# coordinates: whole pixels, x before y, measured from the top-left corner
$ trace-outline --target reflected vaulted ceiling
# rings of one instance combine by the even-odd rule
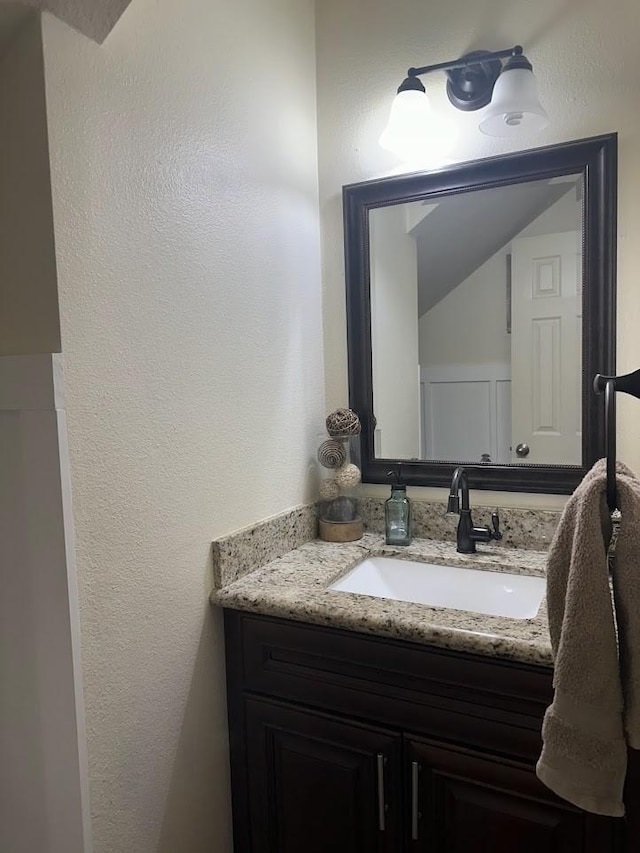
[[[567,192],[567,184],[539,181],[447,197],[442,204],[428,205],[429,211],[411,230],[416,239],[418,260],[418,287],[419,317],[429,310],[516,236],[528,225]]]

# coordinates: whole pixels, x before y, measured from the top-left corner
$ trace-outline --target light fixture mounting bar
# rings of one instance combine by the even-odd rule
[[[480,59],[477,55],[472,55],[454,60],[426,66],[418,67],[412,67],[408,69],[407,76],[412,77],[418,76],[441,70],[449,70],[465,68],[484,62],[506,58],[523,54],[523,46],[517,45],[511,48],[498,51],[484,53]]]

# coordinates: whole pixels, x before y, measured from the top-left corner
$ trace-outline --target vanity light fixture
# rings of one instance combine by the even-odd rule
[[[392,104],[388,123],[380,138],[380,146],[403,157],[425,145],[433,146],[434,139],[443,138],[443,120],[431,111],[425,88],[419,77],[437,71],[445,71],[447,76],[446,91],[452,106],[464,111],[473,111],[485,108],[479,123],[481,132],[493,136],[514,136],[523,132],[537,132],[548,125],[548,117],[538,98],[537,87],[531,64],[524,55],[522,46],[517,45],[512,48],[499,51],[474,51],[456,60],[409,69]]]

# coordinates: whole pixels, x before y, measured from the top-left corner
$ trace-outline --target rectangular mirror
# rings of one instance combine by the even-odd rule
[[[576,174],[442,197],[438,202],[419,200],[369,210],[373,393],[375,457],[379,458],[500,463],[580,465],[582,460],[581,412],[583,175]]]
[[[348,310],[350,403],[363,420],[362,457],[364,481],[385,483],[390,467],[402,461],[406,482],[423,485],[446,485],[456,464],[468,466],[472,487],[569,493],[603,450],[602,402],[590,389],[595,372],[614,373],[615,135],[456,166],[439,172],[389,178],[344,188]]]

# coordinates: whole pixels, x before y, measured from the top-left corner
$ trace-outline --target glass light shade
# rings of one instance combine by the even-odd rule
[[[449,122],[432,112],[427,94],[416,90],[408,90],[397,93],[392,104],[388,122],[379,139],[379,143],[382,148],[395,154],[406,163],[426,167],[435,167],[443,165],[447,160],[454,138],[453,127]]]
[[[418,138],[427,139],[431,116],[431,110],[428,96],[423,92],[415,90],[399,91],[393,100],[387,124],[379,139],[379,144],[383,149],[396,153],[410,145],[413,145]]]
[[[487,108],[479,125],[480,131],[489,136],[510,136],[525,132],[538,132],[548,125],[549,119],[538,98],[537,85],[533,72],[526,68],[505,68],[496,81],[491,102]]]

